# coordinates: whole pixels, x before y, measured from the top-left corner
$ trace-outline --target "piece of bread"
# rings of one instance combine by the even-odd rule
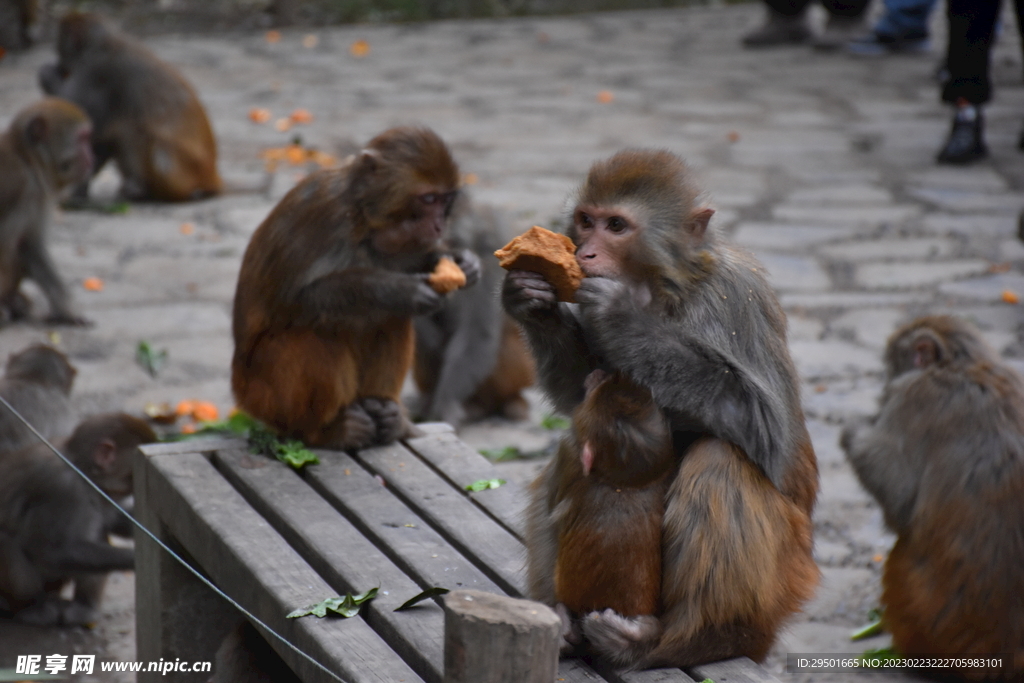
[[[442,257],[429,277],[428,282],[433,289],[440,294],[445,294],[465,286],[466,282],[466,277],[464,273],[454,261],[447,257]]]
[[[558,301],[574,302],[575,294],[584,276],[575,258],[575,246],[569,237],[550,231],[538,226],[533,226],[530,230],[512,240],[501,249],[495,252],[501,266],[507,270],[518,269],[539,273],[554,286]]]

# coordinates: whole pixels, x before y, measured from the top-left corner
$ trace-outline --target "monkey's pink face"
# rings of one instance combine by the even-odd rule
[[[629,212],[619,207],[598,207],[578,206],[574,213],[573,238],[577,245],[576,259],[585,276],[617,278],[624,274],[623,260],[642,228]]]

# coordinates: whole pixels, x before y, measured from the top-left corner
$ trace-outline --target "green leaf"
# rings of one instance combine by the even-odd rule
[[[550,414],[543,417],[541,421],[541,425],[544,429],[553,430],[561,430],[566,429],[570,426],[570,422],[566,417]]]
[[[283,443],[279,441],[276,442],[276,458],[296,469],[300,469],[307,464],[318,464],[319,460],[315,453],[307,449],[301,441],[291,440]]]
[[[493,462],[501,462],[518,459],[522,456],[520,449],[514,446],[509,446],[501,449],[480,449],[479,453]]]
[[[440,596],[449,593],[449,589],[441,587],[432,587],[421,592],[408,600],[394,610],[396,612],[406,610],[423,601],[431,598]]]
[[[492,479],[479,480],[470,484],[464,488],[468,491],[477,492],[497,488],[506,483],[506,480],[494,478]]]
[[[140,340],[137,347],[135,359],[137,364],[149,374],[152,378],[156,378],[158,373],[166,363],[168,358],[168,352],[165,348],[159,351],[155,351],[146,340]]]
[[[701,683],[715,683],[715,681],[714,680],[709,678],[705,678]]]
[[[347,594],[343,597],[328,598],[318,603],[294,610],[285,616],[289,618],[297,618],[312,615],[322,619],[329,613],[335,614],[343,618],[350,618],[358,615],[361,605],[375,598],[380,587],[374,587],[363,593],[357,595]]]
[[[860,628],[852,633],[850,637],[851,642],[875,636],[884,632],[884,628],[881,619],[876,619],[876,620]]]

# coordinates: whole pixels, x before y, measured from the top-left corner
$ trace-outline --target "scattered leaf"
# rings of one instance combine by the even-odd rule
[[[479,182],[479,178],[477,174],[471,172],[466,174],[463,178],[463,183],[466,185],[475,185]]]
[[[297,618],[311,615],[321,618],[325,617],[329,613],[335,614],[344,618],[350,618],[358,615],[361,605],[375,598],[380,587],[376,587],[358,595],[347,594],[343,597],[329,598],[315,604],[295,610],[288,614],[286,618]]]
[[[172,409],[169,403],[165,402],[158,403],[154,402],[146,402],[143,408],[144,414],[152,421],[162,424],[171,424],[175,422],[178,416],[175,410]]]
[[[292,125],[292,121],[288,118],[279,118],[274,125],[275,130],[282,132],[286,132],[291,129]]]
[[[180,226],[179,231],[184,235],[192,235],[195,231],[195,225],[190,222],[183,222]]]
[[[129,202],[121,200],[123,201],[117,201],[103,205],[99,208],[106,213],[111,214],[126,214],[129,212],[130,206]]]
[[[731,143],[737,143],[740,139],[740,133],[736,131],[730,131],[727,135],[727,140]]]
[[[876,618],[870,623],[854,631],[850,636],[850,641],[855,641],[864,639],[878,635],[884,632],[884,628],[880,618]]]
[[[421,602],[428,599],[446,594],[451,590],[441,587],[433,587],[423,591],[409,599],[393,611],[397,612],[408,609]]]
[[[1001,297],[1004,302],[1010,304],[1017,304],[1019,301],[1019,297],[1014,291],[1010,290],[1003,290]]]
[[[480,492],[485,490],[497,488],[506,483],[503,479],[494,478],[490,479],[479,480],[470,484],[465,487],[465,490],[473,492]]]
[[[102,291],[104,287],[104,282],[101,278],[95,277],[89,277],[84,279],[82,285],[85,290],[97,292]]]
[[[570,425],[569,421],[566,417],[550,414],[543,417],[541,421],[541,425],[544,429],[553,430],[558,430],[567,429]]]
[[[168,353],[167,349],[162,349],[158,351],[152,348],[148,342],[144,340],[140,340],[137,346],[135,360],[137,364],[149,374],[152,378],[156,378],[159,372],[167,362],[168,358]]]
[[[61,345],[61,336],[59,332],[54,331],[50,330],[52,331],[47,332],[47,337],[50,343],[54,345]]]
[[[611,103],[614,99],[614,95],[611,91],[603,90],[598,93],[596,98],[599,103],[606,104]]]
[[[352,43],[350,47],[350,53],[353,57],[360,58],[364,57],[370,52],[370,44],[365,40],[360,39]]]
[[[307,124],[312,122],[314,117],[307,109],[299,108],[293,111],[289,117],[292,123],[297,124]]]
[[[317,46],[319,41],[318,37],[314,34],[308,34],[303,38],[302,43],[303,47],[308,49],[312,49]]]
[[[265,39],[267,43],[271,44],[275,44],[281,41],[281,33],[277,30],[268,30],[265,34]]]
[[[518,459],[522,456],[519,448],[514,446],[510,446],[500,449],[480,449],[479,453],[493,462],[501,462]]]
[[[295,440],[291,440],[286,442],[277,441],[275,449],[277,459],[289,465],[293,468],[297,470],[308,464],[319,464],[319,460],[315,453],[307,449],[301,441]]]
[[[249,111],[249,115],[250,120],[258,124],[263,124],[269,121],[272,116],[271,110],[264,108],[253,108]]]
[[[705,678],[701,683],[715,683],[715,681],[713,679],[709,678]]]

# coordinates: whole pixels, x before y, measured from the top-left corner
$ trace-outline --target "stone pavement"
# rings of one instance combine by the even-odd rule
[[[897,323],[923,312],[950,312],[969,317],[1010,359],[1022,356],[1020,307],[1003,302],[1004,289],[1024,296],[1024,246],[1016,238],[1017,215],[1024,205],[1024,157],[1013,147],[1024,116],[1017,34],[1007,25],[996,53],[997,100],[988,110],[988,140],[993,159],[969,168],[939,168],[932,160],[947,131],[949,113],[939,102],[932,77],[939,55],[864,60],[794,48],[754,52],[738,48],[739,36],[761,20],[760,6],[744,5],[548,18],[357,26],[285,32],[280,43],[267,44],[262,33],[196,37],[164,36],[146,40],[159,55],[183,68],[207,106],[220,142],[223,175],[240,181],[260,177],[259,150],[284,144],[295,132],[322,149],[345,152],[392,124],[417,123],[433,127],[450,143],[465,172],[475,174],[474,198],[506,208],[515,233],[534,224],[556,226],[566,195],[593,161],[628,146],[662,146],[686,156],[699,176],[720,228],[761,257],[790,317],[791,348],[804,383],[804,402],[821,469],[821,494],[816,516],[816,554],[825,578],[817,596],[782,639],[769,665],[780,672],[785,652],[857,652],[886,642],[850,643],[847,635],[877,602],[880,562],[894,538],[883,530],[879,510],[856,482],[836,443],[843,418],[873,411],[881,385],[880,351]],[[79,371],[73,398],[82,413],[120,409],[138,412],[146,401],[203,398],[229,409],[228,367],[231,350],[229,314],[238,266],[249,236],[274,203],[259,196],[237,195],[175,206],[133,205],[125,216],[78,212],[60,215],[53,236],[55,258],[94,328],[55,331]],[[0,668],[13,665],[13,654],[85,651],[132,659],[131,574],[119,575],[96,631],[38,631],[0,622]],[[0,126],[37,97],[34,70],[51,59],[52,45],[0,62]],[[462,435],[476,447],[542,449],[555,436],[538,425],[545,409],[538,397],[530,425],[493,422],[468,427]],[[285,134],[247,119],[251,107],[267,107],[278,118],[301,106],[314,114],[314,122]],[[0,358],[32,341],[51,338],[42,325],[23,324],[0,330]],[[141,339],[169,351],[169,365],[154,381],[132,362]],[[535,460],[503,465],[512,477],[527,481],[541,464]],[[275,200],[297,179],[292,170],[279,170],[273,187]],[[111,170],[100,178],[99,194],[113,195],[118,179]],[[91,275],[105,280],[102,292],[83,291],[81,281]],[[804,675],[783,680],[859,680],[859,676]],[[366,39],[371,50],[361,59],[349,54],[353,41]],[[313,48],[301,45],[309,32],[319,39]]]

